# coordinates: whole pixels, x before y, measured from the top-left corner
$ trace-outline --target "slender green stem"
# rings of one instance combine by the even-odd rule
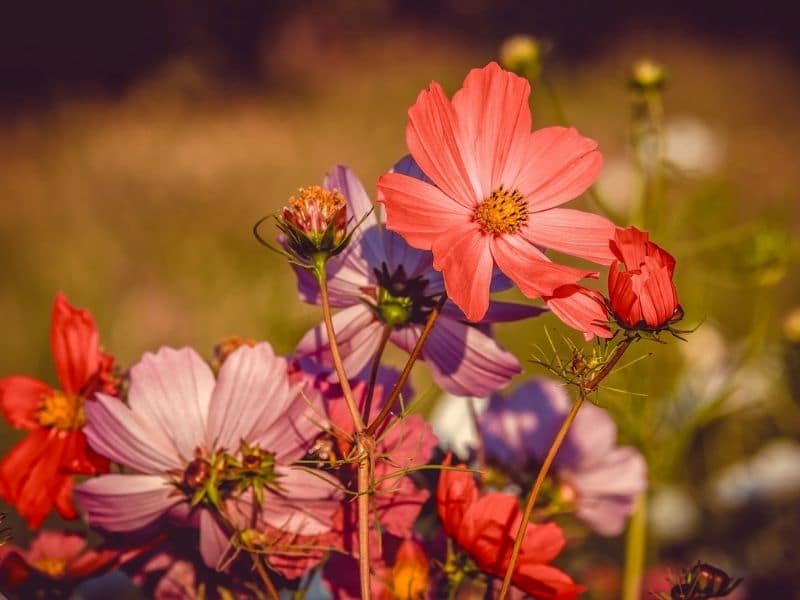
[[[388,417],[395,404],[402,392],[403,388],[422,349],[441,312],[443,306],[447,299],[446,293],[442,293],[441,297],[429,315],[420,336],[411,352],[400,376],[394,386],[387,401],[374,421],[367,427],[366,432],[372,435],[381,427]]]
[[[362,412],[364,423],[368,422],[372,406],[372,401],[378,373],[382,357],[393,329],[392,324],[386,324],[383,330],[377,351],[374,358],[368,382],[367,395],[366,393],[365,405]]]
[[[280,600],[280,595],[271,580],[263,564],[260,556],[256,553],[250,553],[253,564],[261,579],[269,595],[272,600]]]
[[[529,522],[540,490],[545,480],[551,466],[581,406],[586,396],[595,391],[600,384],[611,372],[635,338],[627,337],[618,344],[613,353],[601,369],[592,379],[581,386],[578,397],[573,404],[555,438],[544,460],[527,500],[520,525],[515,537],[515,541],[499,595],[497,600],[503,600],[508,593],[527,527]]]
[[[351,415],[356,432],[364,431],[364,424],[359,411],[346,373],[343,364],[333,325],[327,282],[327,276],[325,267],[326,257],[322,257],[316,263],[314,271],[319,285],[321,304],[333,364],[338,377],[342,392]]]
[[[637,500],[636,509],[630,520],[626,540],[626,554],[623,581],[623,600],[638,600],[641,596],[641,584],[645,557],[646,533],[646,492],[643,492]]]

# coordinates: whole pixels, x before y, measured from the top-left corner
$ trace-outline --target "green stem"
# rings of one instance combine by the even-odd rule
[[[630,520],[626,540],[626,554],[623,581],[623,600],[638,600],[641,596],[641,585],[645,559],[646,532],[646,515],[647,511],[646,492],[643,492],[637,500],[636,510]]]

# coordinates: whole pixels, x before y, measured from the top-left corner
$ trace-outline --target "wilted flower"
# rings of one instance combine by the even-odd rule
[[[616,259],[609,269],[608,285],[610,304],[614,317],[620,326],[627,329],[639,329],[649,331],[659,331],[667,328],[684,317],[673,278],[675,260],[671,255],[649,240],[649,234],[632,227],[626,229],[618,228],[610,245]]]
[[[332,317],[346,372],[354,376],[364,371],[378,350],[383,328],[391,327],[389,341],[408,352],[413,349],[428,316],[444,289],[442,275],[433,268],[431,254],[410,247],[398,234],[386,230],[372,210],[372,204],[362,185],[350,169],[338,165],[325,179],[324,188],[341,190],[354,217],[364,222],[355,231],[346,251],[328,263],[328,289],[332,306],[343,309]],[[540,314],[542,309],[503,302],[491,302],[480,325],[465,324],[463,313],[448,300],[419,357],[430,366],[434,380],[444,389],[458,395],[485,395],[507,384],[521,369],[516,358],[497,344],[490,334],[489,323],[516,320]],[[305,335],[298,344],[297,355],[309,357],[329,368],[332,364],[325,325],[320,324]],[[315,278],[305,269],[296,267],[300,296],[305,302],[320,303],[319,288]],[[414,166],[409,160],[403,160],[396,168],[408,173]],[[501,290],[505,284],[498,276],[494,287]]]
[[[471,473],[465,469],[460,468],[455,470],[450,469],[441,471],[437,492],[437,510],[446,535],[455,540],[458,545],[472,557],[479,568],[492,576],[503,577],[508,567],[514,541],[513,532],[517,531],[522,520],[517,497],[499,493],[490,493],[480,497]],[[548,564],[558,556],[565,544],[564,532],[554,523],[540,524],[531,524],[527,527],[519,558],[512,577],[512,584],[527,593],[542,600],[570,600],[578,597],[585,588],[576,584],[567,574]]]
[[[108,394],[116,393],[110,377],[114,358],[100,351],[99,334],[94,319],[88,311],[72,307],[63,293],[58,293],[53,307],[50,340],[56,371],[61,389],[57,391],[42,381],[25,376],[11,376],[0,379],[0,408],[12,427],[27,429],[30,433],[0,462],[0,497],[16,507],[31,528],[37,528],[54,505],[62,517],[70,519],[77,517],[72,500],[72,474],[93,475],[108,471],[108,461],[87,446],[82,427],[86,424],[85,404],[98,390]]]
[[[332,523],[334,482],[323,473],[290,466],[304,455],[320,430],[321,405],[311,390],[290,383],[285,360],[275,356],[266,342],[253,347],[243,346],[229,356],[221,368],[216,382],[209,366],[190,348],[179,350],[163,348],[156,354],[147,354],[130,371],[129,407],[101,394],[87,409],[90,421],[86,434],[92,446],[135,473],[111,474],[92,479],[77,488],[78,499],[91,524],[110,531],[132,531],[147,527],[162,518],[182,525],[199,526],[201,552],[206,564],[213,567],[229,545],[230,534],[221,524],[217,514],[222,511],[237,529],[252,525],[253,503],[257,506],[258,525],[302,535],[317,535],[330,530]]]
[[[277,221],[278,226],[286,236],[286,245],[301,259],[312,259],[318,254],[329,256],[339,252],[343,249],[347,233],[347,207],[342,193],[335,189],[327,189],[317,186],[299,188],[298,195],[290,198]]]
[[[530,298],[543,297],[549,307],[559,306],[558,315],[572,314],[572,321],[585,322],[581,329],[588,332],[596,314],[583,315],[585,305],[575,302],[575,295],[555,295],[556,290],[598,273],[553,263],[539,248],[549,248],[604,264],[614,261],[607,244],[614,231],[613,223],[600,216],[558,206],[582,194],[596,180],[603,162],[595,141],[582,136],[574,129],[553,126],[531,133],[531,114],[528,102],[530,86],[527,80],[501,69],[495,62],[469,73],[462,88],[449,101],[438,82],[423,91],[410,109],[406,137],[411,155],[431,183],[399,173],[384,174],[378,181],[389,229],[399,232],[412,247],[433,251],[433,268],[442,271],[447,294],[472,322],[483,319],[489,307],[490,282],[495,264]]]
[[[626,519],[633,511],[635,500],[647,485],[646,464],[641,454],[634,448],[616,446],[616,425],[604,409],[588,403],[581,408],[553,464],[553,473],[558,481],[562,498],[574,506],[576,515],[601,535],[614,536],[622,532]],[[479,416],[478,420],[488,460],[518,471],[520,464],[530,464],[544,459],[570,407],[570,401],[562,385],[555,381],[541,378],[522,385],[508,398],[493,396],[486,412]]]

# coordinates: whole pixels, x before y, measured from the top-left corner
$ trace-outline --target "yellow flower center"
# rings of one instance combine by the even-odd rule
[[[37,419],[42,426],[55,428],[61,430],[73,430],[81,428],[86,422],[82,397],[56,391],[51,395],[44,397],[37,411]]]
[[[57,578],[61,576],[65,573],[67,565],[67,561],[63,559],[49,558],[43,558],[32,563],[33,567],[52,578]]]
[[[519,191],[515,190],[506,190],[501,186],[475,208],[474,220],[479,223],[484,232],[495,235],[504,234],[517,233],[527,221],[528,213],[527,204]]]
[[[392,575],[392,589],[393,597],[402,600],[418,600],[423,598],[429,587],[428,574],[426,569],[417,564],[405,564],[401,565],[395,565]]]

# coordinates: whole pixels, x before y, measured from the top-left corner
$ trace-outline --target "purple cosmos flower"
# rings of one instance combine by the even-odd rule
[[[332,318],[347,372],[352,377],[366,369],[377,351],[384,327],[391,326],[390,341],[409,353],[418,339],[427,317],[444,288],[442,274],[433,268],[432,253],[411,248],[397,233],[386,230],[382,220],[373,213],[373,206],[361,183],[349,168],[338,166],[326,176],[323,187],[337,190],[345,196],[349,215],[356,222],[363,221],[353,236],[347,249],[328,263],[329,292],[332,306],[343,309]],[[466,323],[463,313],[448,300],[420,356],[429,364],[435,381],[444,389],[454,394],[484,396],[505,385],[521,370],[518,361],[492,338],[488,323],[517,320],[541,314],[542,308],[492,301],[485,318],[477,324]],[[320,324],[303,337],[297,348],[298,355],[311,357],[328,367],[331,363],[325,326]],[[316,281],[305,269],[296,268],[301,300],[319,304],[319,290]],[[394,170],[424,178],[412,160],[404,158]],[[494,292],[511,286],[508,280],[498,272],[493,281]]]
[[[604,409],[587,402],[580,410],[554,463],[553,472],[559,483],[563,498],[572,501],[577,516],[601,535],[614,536],[623,532],[626,518],[633,512],[635,500],[647,487],[647,468],[644,458],[634,447],[616,447],[616,425]],[[493,396],[486,411],[478,419],[487,459],[517,470],[523,464],[542,462],[571,405],[563,386],[554,380],[540,378],[524,384],[508,398]]]
[[[200,527],[200,551],[207,565],[214,567],[229,544],[230,535],[219,523],[208,494],[194,508],[190,503],[210,480],[209,473],[226,455],[248,465],[242,453],[264,459],[255,467],[266,484],[259,525],[302,535],[316,535],[328,531],[338,503],[332,500],[335,482],[324,474],[290,466],[305,454],[314,437],[320,432],[320,415],[324,414],[318,396],[306,386],[290,384],[286,361],[276,356],[266,342],[252,347],[242,346],[226,359],[216,380],[210,368],[194,350],[162,348],[155,354],[147,354],[131,370],[128,406],[102,393],[86,409],[89,422],[85,432],[93,449],[139,474],[117,473],[90,479],[75,490],[91,524],[110,531],[134,531],[167,519],[177,524]],[[247,528],[252,508],[253,486],[237,497],[230,485],[226,491],[219,491],[219,501],[237,527]]]

